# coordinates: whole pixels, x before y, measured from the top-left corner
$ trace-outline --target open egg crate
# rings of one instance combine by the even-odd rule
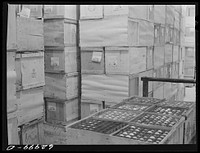
[[[160,103],[157,105],[162,106],[168,106],[173,107],[188,108],[189,109],[195,106],[195,103],[194,102],[184,101],[164,101]]]

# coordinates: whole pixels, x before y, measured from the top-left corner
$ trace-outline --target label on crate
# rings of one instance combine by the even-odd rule
[[[25,6],[19,14],[21,18],[22,17],[29,18],[30,16],[30,9],[29,8],[25,8]]]
[[[53,9],[53,5],[45,5],[44,9],[44,13],[51,13]]]
[[[55,66],[53,67],[59,66],[59,57],[51,57],[51,66]]]
[[[92,56],[92,60],[93,62],[97,62],[100,63],[101,61],[102,56],[102,52],[93,52]]]
[[[88,5],[88,11],[93,12],[96,10],[96,6],[94,5]]]
[[[56,103],[50,103],[49,101],[48,106],[48,110],[51,111],[56,111]]]

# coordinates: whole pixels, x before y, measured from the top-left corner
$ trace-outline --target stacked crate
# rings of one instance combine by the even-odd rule
[[[79,90],[78,92],[79,84],[78,55],[77,30],[77,5],[44,5],[44,30],[45,64],[45,90],[44,94],[45,98],[45,108],[46,122],[52,124],[58,124],[65,125],[79,118]]]
[[[152,110],[155,106],[164,101],[159,99],[146,97],[136,97],[134,96],[123,101],[115,105],[108,109],[103,110],[65,127],[66,132],[64,132],[59,129],[57,131],[62,133],[61,137],[56,136],[54,142],[57,144],[183,144],[184,117],[180,117],[164,115],[153,113],[148,112],[148,110]]]
[[[19,5],[17,20],[17,49],[15,61],[16,75],[17,73],[16,82],[16,86],[17,94],[16,92],[18,106],[18,110],[17,114],[19,131],[20,144],[39,144],[39,136],[40,134],[36,131],[39,130],[38,125],[43,121],[44,111],[44,101],[43,88],[45,84],[44,75],[44,45],[43,26],[42,9],[42,5]],[[37,127],[36,130],[31,127],[32,123]]]
[[[141,90],[142,84],[140,80],[142,76],[148,76],[152,77],[153,72],[152,68],[153,54],[153,6],[133,5],[129,6],[125,5],[84,5],[80,7],[80,36],[81,58],[82,88],[82,105],[90,105],[85,101],[96,101],[97,108],[101,109],[101,102],[105,101],[106,105],[111,105],[131,95],[139,95]]]
[[[7,118],[8,140],[8,144],[19,144],[18,129],[17,109],[18,109],[17,103],[16,92],[16,84],[15,86],[16,81],[16,77],[15,60],[16,51],[17,47],[16,36],[17,32],[16,31],[16,12],[17,6],[15,5],[8,4],[7,32],[7,47],[6,51],[7,55]]]

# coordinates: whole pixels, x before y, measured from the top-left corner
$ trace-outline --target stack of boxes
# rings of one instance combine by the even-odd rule
[[[153,39],[154,35],[153,30],[153,6],[135,5],[131,6],[123,5],[104,5],[106,6],[98,5],[84,5],[80,7],[80,36],[81,58],[82,86],[82,105],[86,105],[85,101],[89,101],[88,105],[90,109],[86,111],[82,110],[82,112],[96,112],[92,110],[97,110],[103,107],[98,107],[97,105],[101,106],[101,102],[104,101],[106,105],[111,105],[118,102],[124,98],[134,95],[142,94],[141,93],[142,84],[140,80],[141,76],[147,76],[152,77],[153,71]],[[82,114],[83,118],[91,113],[87,114]],[[150,88],[149,93],[152,94],[152,88]],[[89,104],[92,99],[94,104]],[[96,107],[93,107],[95,103]]]
[[[44,113],[44,101],[43,88],[45,84],[44,75],[44,43],[43,28],[42,9],[42,5],[19,5],[17,20],[17,49],[15,61],[16,75],[17,73],[16,82],[16,88],[17,92],[16,92],[18,108],[17,116],[18,118],[18,122],[20,141],[21,144],[40,144],[39,137],[39,128],[38,126],[42,124]]]
[[[16,5],[8,5],[8,12],[7,31],[7,56],[7,118],[8,140],[8,144],[19,144],[18,129],[17,109],[18,109],[17,105],[16,90],[16,84],[15,86],[16,81],[16,77],[15,60],[17,46],[16,39]]]
[[[78,65],[78,54],[77,31],[77,5],[44,5],[44,34],[45,60],[45,89],[44,93],[45,99],[46,122],[55,125],[55,124],[66,125],[79,118],[79,92],[78,88],[80,88],[78,85],[79,78]]]

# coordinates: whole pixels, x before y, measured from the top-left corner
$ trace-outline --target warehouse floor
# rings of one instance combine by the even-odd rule
[[[185,101],[192,101],[196,102],[196,86],[191,86],[193,87],[186,87],[185,94],[186,94],[184,100]],[[196,144],[196,136],[191,140],[190,144]]]

